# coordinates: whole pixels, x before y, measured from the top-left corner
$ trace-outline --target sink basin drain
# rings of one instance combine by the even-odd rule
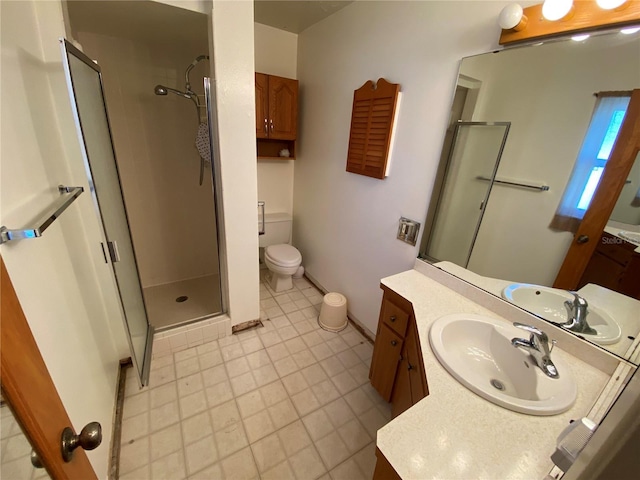
[[[186,302],[184,301],[188,300],[188,296],[180,296],[176,298],[175,301],[179,303]]]
[[[503,383],[496,379],[491,379],[490,382],[492,386],[498,390],[503,391],[505,390],[505,387]]]

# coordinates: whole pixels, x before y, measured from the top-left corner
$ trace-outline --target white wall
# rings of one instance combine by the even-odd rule
[[[233,325],[259,318],[259,282],[257,218],[257,181],[255,127],[255,99],[253,2],[238,2],[214,0],[212,12],[214,88],[217,115],[220,161],[224,215],[225,247],[227,262],[229,313]]]
[[[97,449],[87,454],[99,478],[107,478],[107,472],[119,359],[129,355],[109,265],[104,262],[100,246],[100,231],[89,191],[65,84],[58,38],[65,36],[60,2],[23,1],[19,2],[1,2],[2,81],[0,91],[2,108],[1,151],[1,222],[11,228],[18,228],[36,216],[56,196],[58,183],[84,187],[85,191],[45,233],[42,238],[5,244],[0,249],[30,327],[58,392],[77,432],[89,421],[99,421],[103,428],[103,444]]]
[[[255,65],[256,72],[296,79],[297,75],[297,53],[298,35],[261,24],[254,23]],[[265,209],[266,213],[279,212],[293,213],[293,185],[295,160],[259,160],[257,164],[258,186],[258,199],[265,202]]]
[[[298,77],[302,85],[299,145],[300,155],[296,161],[294,191],[294,244],[300,248],[307,272],[326,288],[344,293],[348,299],[350,313],[370,330],[375,333],[381,296],[379,282],[382,277],[412,268],[418,249],[396,239],[399,218],[403,215],[424,223],[454,91],[459,62],[462,57],[487,51],[496,47],[499,34],[495,19],[506,2],[428,2],[355,2],[300,34],[298,49]],[[381,77],[401,85],[403,99],[398,121],[393,166],[389,178],[379,180],[345,172],[353,92],[368,80],[376,80]]]
[[[621,40],[632,40],[628,36],[613,35],[608,37],[597,37],[582,43],[568,41],[535,48],[520,49],[470,61],[469,68],[476,62],[491,62],[488,76],[463,66],[462,72],[483,81],[473,119],[477,121],[511,121],[512,125],[496,177],[548,185],[550,191],[543,192],[499,186],[493,187],[468,269],[482,275],[529,283],[552,285],[573,237],[573,233],[550,230],[549,225],[560,202],[589,124],[595,103],[594,92],[628,90],[638,85],[640,66],[638,42],[622,44]]]
[[[199,187],[200,157],[194,143],[198,126],[195,105],[189,100],[170,94],[166,96],[155,96],[153,88],[158,84],[184,89],[184,69],[199,55],[209,53],[206,26],[199,45],[175,42],[162,45],[83,31],[84,26],[73,24],[86,54],[97,60],[101,67],[115,149],[142,285],[148,287],[218,273],[217,243],[213,194],[210,169],[205,169],[203,185]],[[192,90],[203,96],[202,77],[208,75],[208,61],[202,61],[191,71]],[[206,111],[201,109],[201,118],[206,118]]]

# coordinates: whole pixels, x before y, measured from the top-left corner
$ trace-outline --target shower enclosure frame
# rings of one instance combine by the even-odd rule
[[[505,121],[500,122],[458,121],[455,125],[453,137],[451,141],[451,147],[448,154],[442,182],[439,186],[435,209],[435,213],[432,220],[428,234],[428,239],[422,253],[419,257],[424,259],[431,263],[435,263],[442,260],[429,255],[430,248],[433,240],[434,230],[438,217],[441,213],[441,208],[445,189],[457,143],[461,127],[470,126],[487,126],[494,127],[496,126],[505,127],[505,129],[491,176],[487,179],[490,182],[484,198],[482,202],[481,212],[476,224],[475,228],[466,258],[465,265],[460,265],[465,268],[468,266],[479,231],[488,203],[492,189],[496,181],[496,177],[511,125],[511,122]]]
[[[117,277],[114,264],[113,256],[104,249],[109,243],[105,224],[96,190],[92,169],[86,146],[83,126],[76,98],[75,88],[72,78],[69,53],[97,73],[101,91],[101,99],[104,110],[118,182],[122,202],[124,206],[124,199],[120,179],[120,175],[116,159],[111,126],[104,94],[104,84],[100,66],[65,38],[59,38],[61,47],[67,86],[71,102],[71,107],[74,119],[86,174],[96,215],[98,220],[102,242],[102,249],[105,261],[110,267],[111,277],[119,299],[118,305],[124,325],[133,365],[137,372],[141,387],[148,385],[149,380],[153,345],[154,327],[150,324],[146,305],[142,291],[138,264],[134,248],[133,258],[142,300],[147,326],[147,332],[144,352],[141,365],[134,348],[131,332],[120,286]],[[125,205],[124,212],[129,237],[131,230],[128,216]]]
[[[106,228],[95,186],[93,175],[87,152],[70,69],[70,53],[97,73],[102,95],[101,100],[106,119],[106,123],[111,144],[115,170],[117,172],[119,193],[124,209],[127,229],[131,238],[130,225],[123,194],[120,174],[116,159],[111,126],[104,91],[103,77],[99,65],[63,37],[60,41],[62,51],[64,68],[67,75],[67,85],[70,95],[71,105],[90,191],[99,225],[105,262],[110,264],[111,277],[119,299],[118,305],[127,335],[127,340],[142,387],[148,384],[154,335],[155,331],[149,320],[146,301],[142,294],[142,300],[147,326],[144,354],[140,360],[136,356],[121,290],[113,262],[108,260],[109,254],[105,249],[109,244]],[[205,101],[209,131],[209,144],[211,155],[212,195],[213,205],[216,223],[217,248],[219,271],[220,311],[175,325],[176,328],[208,319],[225,316],[228,311],[228,280],[226,246],[224,242],[224,215],[220,166],[218,144],[218,128],[216,112],[213,107],[215,103],[215,90],[211,89],[210,77],[204,77]],[[139,270],[134,247],[133,256],[137,277],[137,282],[142,292]],[[171,327],[162,330],[168,331]]]

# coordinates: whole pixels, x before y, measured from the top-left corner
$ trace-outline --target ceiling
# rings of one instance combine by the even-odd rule
[[[150,1],[80,1],[72,0],[66,2],[72,31],[74,35],[80,31],[110,36],[127,38],[145,43],[155,43],[161,45],[169,45],[176,43],[183,45],[208,45],[208,19],[206,15],[156,2]]]
[[[255,22],[271,26],[283,30],[298,34],[307,28],[331,15],[341,9],[354,2],[351,1],[297,1],[293,0],[287,1],[254,0],[254,18]]]
[[[207,15],[153,1],[68,0],[66,4],[73,34],[82,31],[111,36],[121,37],[148,43],[167,45],[174,43],[199,45],[207,41],[208,22]],[[299,33],[350,4],[353,1],[300,1],[294,0],[286,1],[254,0],[254,18],[256,22],[294,33]]]

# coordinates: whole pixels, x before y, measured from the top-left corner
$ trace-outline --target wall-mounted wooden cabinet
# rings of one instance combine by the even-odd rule
[[[372,385],[384,399],[392,403],[392,413],[394,417],[410,407],[428,394],[427,384],[415,321],[411,304],[407,300],[383,286],[384,293],[369,377]]]
[[[256,125],[257,151],[259,158],[287,159],[287,157],[280,157],[279,152],[284,149],[289,150],[290,154],[289,159],[295,158],[295,143],[297,136],[298,94],[298,80],[290,79],[256,72],[255,77]]]

